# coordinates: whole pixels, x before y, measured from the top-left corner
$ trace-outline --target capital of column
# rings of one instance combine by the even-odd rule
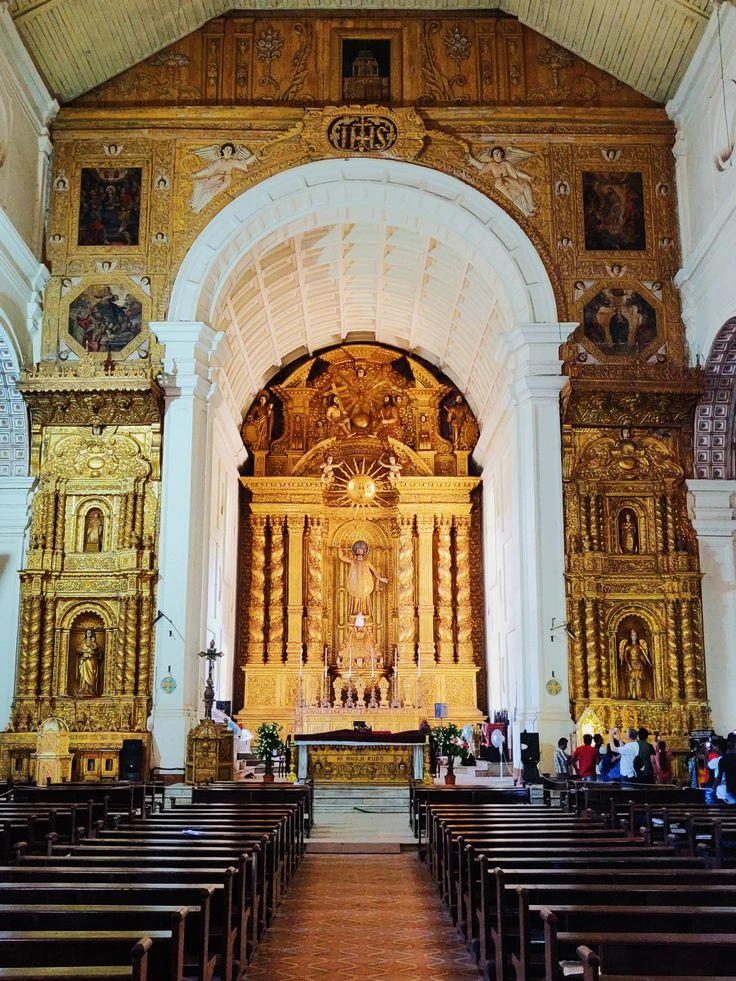
[[[578,323],[556,323],[518,324],[505,335],[504,339],[511,358],[511,390],[516,401],[526,398],[557,398],[565,380],[561,373],[562,362],[559,355],[559,347],[577,327]]]
[[[162,385],[167,398],[175,398],[183,396],[197,397],[207,400],[210,390],[212,359],[219,336],[217,332],[203,322],[181,322],[165,321],[150,323],[150,328],[165,348],[164,360],[165,375]]]
[[[736,535],[736,480],[714,480],[692,479],[687,481],[688,495],[688,510],[694,528],[699,537],[732,537]]]

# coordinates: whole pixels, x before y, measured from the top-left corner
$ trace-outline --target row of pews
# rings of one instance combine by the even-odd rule
[[[304,854],[309,788],[286,785],[266,786],[222,803],[193,803],[164,810],[141,798],[142,807],[130,808],[110,799],[109,788],[84,788],[86,804],[73,799],[82,788],[67,785],[39,790],[31,802],[6,798],[0,802],[0,820],[14,828],[11,859],[0,867],[0,977],[37,981],[54,978],[99,979],[128,978],[143,981],[240,981]],[[20,841],[15,835],[20,827],[33,828],[34,835]],[[64,789],[72,799],[65,805]]]
[[[715,810],[689,794],[659,793],[657,788],[608,787],[579,798],[585,803],[569,811],[528,804],[453,802],[452,793],[425,804],[426,843],[420,853],[457,927],[477,957],[484,976],[499,981],[507,979],[558,981],[571,976],[590,981],[675,981],[686,978],[736,981],[736,856],[722,844],[736,838],[736,814],[727,808]],[[721,836],[712,834],[716,821]]]

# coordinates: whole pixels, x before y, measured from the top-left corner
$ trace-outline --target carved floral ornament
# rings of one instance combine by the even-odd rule
[[[684,478],[683,468],[676,462],[667,446],[655,436],[633,437],[630,429],[622,428],[619,438],[605,436],[596,440],[586,449],[573,473],[574,479],[639,480],[663,479],[680,480]]]
[[[48,476],[73,477],[147,477],[151,470],[150,464],[143,458],[140,445],[133,439],[124,435],[118,435],[108,438],[74,434],[60,440],[50,453],[46,470]]]

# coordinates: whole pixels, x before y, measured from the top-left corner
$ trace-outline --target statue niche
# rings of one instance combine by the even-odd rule
[[[618,536],[620,549],[623,554],[638,554],[640,550],[639,543],[639,533],[638,520],[636,515],[631,508],[626,507],[619,512],[618,519]]]
[[[70,633],[68,689],[71,694],[82,697],[100,696],[103,682],[103,670],[105,647],[105,630],[100,619],[86,616],[77,620]]]
[[[652,652],[651,631],[641,617],[630,616],[623,619],[619,624],[616,636],[616,646],[618,689],[620,696],[637,701],[652,699],[654,695],[654,668]]]
[[[99,508],[93,507],[88,510],[85,516],[84,523],[83,548],[83,552],[98,552],[102,551],[104,525],[104,520],[102,512]]]

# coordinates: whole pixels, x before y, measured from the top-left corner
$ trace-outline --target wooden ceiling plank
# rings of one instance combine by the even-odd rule
[[[655,55],[654,59],[643,59],[639,71],[635,77],[651,91],[659,93],[662,87],[662,76],[672,52],[679,42],[682,32],[688,30],[682,18],[678,16],[673,17],[671,11],[662,11],[662,19],[667,18],[671,41],[667,48],[663,45],[654,47]]]

